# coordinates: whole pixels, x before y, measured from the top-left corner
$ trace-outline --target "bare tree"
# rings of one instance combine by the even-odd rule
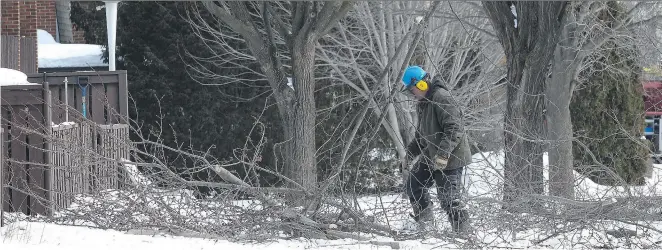
[[[489,21],[486,17],[466,17],[478,7],[470,4],[455,4],[455,8],[438,2],[431,6],[425,2],[359,2],[337,31],[332,34],[319,49],[320,59],[332,69],[333,80],[350,87],[367,100],[372,112],[380,121],[380,125],[387,133],[400,159],[404,161],[406,145],[413,137],[417,117],[410,98],[397,92],[402,86],[399,76],[404,65],[421,64],[431,75],[438,75],[451,88],[458,87],[458,97],[467,103],[478,96],[487,92],[497,81],[494,72],[497,64],[487,62],[497,59],[478,56],[493,39],[484,30]],[[488,57],[499,56],[500,50],[490,50]],[[474,122],[479,120],[469,109],[465,109]],[[416,37],[418,33],[422,34],[419,42],[409,39]],[[459,88],[463,85],[472,87]]]
[[[200,14],[200,9],[196,9],[196,27],[202,35],[200,39],[205,39],[218,46],[210,47],[214,52],[218,48],[226,48],[224,40],[225,34],[219,27],[227,25],[246,44],[251,56],[258,64],[272,90],[283,122],[284,144],[284,174],[311,191],[316,187],[315,106],[314,96],[315,84],[315,48],[320,38],[327,34],[352,7],[353,2],[291,2],[286,4],[265,2],[235,2],[215,1],[202,3],[203,7],[216,18],[210,22]],[[287,53],[291,59],[289,63],[290,69],[285,68],[282,56],[283,52]],[[292,89],[288,85],[288,75],[292,76]],[[214,41],[207,38],[207,36],[218,38]]]
[[[504,121],[505,130],[504,134],[506,150],[504,172],[505,178],[504,201],[509,203],[519,199],[523,193],[536,194],[542,194],[544,190],[542,165],[544,130],[543,126],[545,102],[544,95],[548,66],[559,39],[567,2],[496,2],[484,1],[483,5],[492,22],[493,27],[504,49],[507,61],[507,105]]]
[[[578,82],[583,81],[578,78],[582,68],[589,67],[592,62],[586,59],[591,55],[598,53],[607,53],[611,51],[597,51],[600,47],[608,41],[618,39],[623,41],[632,39],[633,29],[643,23],[651,22],[657,20],[657,15],[640,15],[643,10],[652,8],[659,3],[651,2],[639,2],[630,8],[626,13],[618,14],[614,7],[615,2],[573,2],[563,15],[560,39],[554,51],[550,75],[547,81],[546,96],[548,133],[549,139],[556,146],[549,151],[550,167],[550,194],[570,198],[574,197],[573,180],[573,165],[572,144],[573,132],[569,107],[572,94]],[[623,17],[613,18],[614,15],[623,15]]]
[[[406,141],[401,133],[401,127],[410,132],[413,127],[411,122],[398,122],[397,106],[403,104],[392,100],[402,100],[397,91],[400,89],[398,77],[406,66],[422,36],[431,17],[440,4],[436,3],[422,16],[416,16],[417,9],[429,7],[429,3],[419,2],[396,2],[392,3],[380,2],[359,2],[350,16],[328,40],[329,45],[321,46],[319,54],[322,60],[329,65],[337,81],[350,87],[366,100],[373,113],[380,120],[380,124],[385,130],[395,146],[399,158],[404,160],[405,155]],[[404,121],[411,121],[411,114],[407,114]],[[359,55],[355,52],[366,52]],[[370,74],[377,71],[378,75]]]

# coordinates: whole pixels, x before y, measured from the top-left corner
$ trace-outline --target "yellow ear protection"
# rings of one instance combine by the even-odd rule
[[[422,80],[418,81],[415,85],[419,90],[423,91],[427,91],[428,89],[428,83],[426,81]]]

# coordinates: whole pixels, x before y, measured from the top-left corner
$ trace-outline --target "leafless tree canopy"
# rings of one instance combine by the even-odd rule
[[[213,56],[204,58],[190,50],[185,56],[195,59],[186,70],[202,84],[227,84],[268,85],[278,108],[285,141],[277,143],[278,164],[267,167],[259,163],[265,144],[264,121],[256,119],[245,144],[237,147],[234,159],[217,160],[206,150],[193,150],[195,142],[166,143],[158,130],[169,129],[159,124],[148,134],[142,134],[141,121],[131,121],[127,127],[135,137],[117,143],[131,154],[124,157],[89,151],[65,131],[99,126],[83,122],[54,132],[24,128],[56,146],[46,153],[73,158],[74,165],[43,166],[68,175],[55,176],[64,182],[73,178],[112,179],[116,185],[105,188],[61,189],[54,200],[44,200],[44,206],[56,208],[49,221],[145,233],[166,232],[179,235],[244,240],[262,240],[303,236],[309,238],[351,238],[379,245],[390,244],[373,239],[374,235],[402,239],[423,236],[404,234],[402,228],[410,221],[408,200],[397,187],[402,184],[402,175],[397,171],[407,156],[406,145],[412,140],[418,119],[412,98],[402,92],[400,79],[406,66],[417,63],[450,87],[462,112],[466,133],[470,135],[474,162],[466,170],[467,201],[478,239],[462,242],[447,240],[463,247],[506,247],[523,234],[536,234],[533,245],[545,247],[549,239],[566,237],[567,246],[612,247],[612,239],[603,234],[585,236],[591,241],[573,242],[572,233],[604,232],[627,225],[648,232],[661,232],[649,222],[660,220],[659,193],[630,185],[593,187],[573,172],[573,131],[569,109],[573,91],[591,83],[584,77],[593,73],[596,60],[616,47],[635,45],[643,51],[658,50],[656,55],[633,51],[642,62],[659,60],[658,34],[659,4],[640,2],[623,4],[625,18],[607,22],[610,4],[603,2],[367,2],[256,2],[210,1],[190,4],[185,17]],[[375,186],[369,195],[346,187],[349,178],[358,179],[365,186]],[[275,176],[286,185],[259,186],[263,175]],[[212,173],[210,180],[197,180],[185,177],[201,171]],[[322,154],[331,166],[323,175],[317,171]],[[442,224],[433,235],[445,239],[451,227]],[[629,242],[636,247],[659,247],[659,243]],[[108,172],[90,171],[101,163],[112,166]],[[220,68],[236,68],[236,75],[218,74]],[[237,166],[245,167],[245,177],[229,170]],[[184,173],[175,171],[182,162],[191,163]],[[332,95],[331,102],[320,104],[323,94]],[[199,193],[198,187],[209,187],[213,193]],[[341,125],[319,124],[327,119]],[[628,135],[634,141],[641,135]]]

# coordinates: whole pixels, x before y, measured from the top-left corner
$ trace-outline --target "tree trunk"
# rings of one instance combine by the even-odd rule
[[[504,195],[504,202],[514,202],[525,194],[540,194],[544,193],[543,176],[543,142],[543,138],[544,80],[534,75],[540,75],[541,68],[536,68],[531,64],[527,70],[516,70],[522,68],[524,64],[513,63],[509,68],[508,77],[509,82],[507,86],[507,109],[504,119],[505,137],[505,159],[504,174],[505,178]],[[517,54],[512,57],[519,57]],[[523,60],[513,60],[522,62]]]
[[[554,60],[552,66],[552,74],[548,82],[549,87],[546,91],[546,95],[548,99],[546,105],[548,133],[548,138],[550,145],[548,152],[549,160],[549,191],[551,195],[574,199],[573,153],[572,148],[573,132],[571,115],[569,107],[571,101],[573,89],[572,82],[578,67],[574,61],[581,59],[576,58],[577,53],[565,48],[561,41],[554,54]]]
[[[569,104],[562,104],[567,101],[565,97],[548,100],[548,105],[554,105],[547,110],[548,138],[550,142],[550,147],[548,152],[549,160],[549,187],[550,195],[564,197],[570,199],[574,199],[574,185],[573,167],[572,138],[572,128]]]
[[[57,24],[59,36],[59,42],[68,44],[73,43],[73,27],[70,16],[71,10],[70,0],[57,0],[56,3],[56,10]],[[54,36],[57,34],[53,34]]]
[[[286,151],[287,149],[286,157],[285,174],[308,190],[313,190],[316,186],[317,179],[316,162],[315,129],[315,107],[314,94],[315,86],[314,75],[315,41],[308,37],[296,38],[293,45],[292,61],[293,65],[293,81],[295,92],[294,99],[289,102],[289,108],[285,111],[284,120],[284,134],[287,142]]]
[[[544,140],[543,113],[545,106],[544,98],[546,77],[548,72],[548,64],[555,50],[565,9],[566,2],[494,2],[484,1],[483,5],[490,19],[504,50],[507,60],[508,71],[507,76],[507,106],[504,118],[505,158],[504,174],[505,180],[503,200],[506,204],[513,203],[527,194],[542,194],[544,189],[542,161]],[[516,16],[511,10],[511,4],[515,7]]]
[[[314,96],[315,86],[315,50],[318,40],[324,35],[353,7],[353,3],[345,1],[340,3],[332,2],[319,5],[308,2],[293,3],[291,6],[288,25],[284,17],[271,10],[269,3],[264,3],[258,10],[246,3],[229,1],[225,2],[216,1],[202,3],[209,12],[243,38],[272,88],[282,121],[284,140],[282,144],[284,165],[283,171],[287,177],[297,183],[285,182],[290,186],[301,186],[308,191],[314,192],[317,186],[315,131],[315,116],[316,108]],[[282,64],[281,56],[278,52],[275,31],[287,42],[287,47],[291,55],[293,88],[288,87],[285,68]],[[209,33],[216,34],[215,25],[207,25]],[[259,22],[252,13],[262,14]]]

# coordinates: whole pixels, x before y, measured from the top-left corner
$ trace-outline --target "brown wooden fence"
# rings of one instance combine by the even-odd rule
[[[3,68],[8,68],[18,70],[20,69],[19,65],[20,57],[20,38],[16,36],[0,35],[0,38],[2,41],[0,48],[1,50],[0,63]]]
[[[66,103],[70,109],[68,121],[79,122],[83,119],[83,111],[86,116],[86,120],[90,120],[98,124],[127,124],[126,120],[128,116],[128,94],[126,76],[126,71],[115,71],[111,72],[74,72],[52,73],[28,74],[28,81],[40,83],[48,82],[52,104],[52,123],[59,124],[66,121]],[[83,101],[85,101],[85,108],[83,108]],[[67,83],[65,88],[65,79]],[[74,109],[79,112],[73,112]]]
[[[121,188],[124,178],[117,160],[129,158],[129,128],[127,124],[128,112],[128,94],[125,70],[115,72],[86,72],[64,73],[29,74],[29,81],[42,84],[18,86],[3,86],[1,90],[2,102],[1,124],[2,132],[2,159],[0,168],[2,188],[2,211],[21,212],[28,214],[49,214],[54,211],[68,206],[76,194],[96,192],[101,190]]]
[[[1,35],[0,38],[2,42],[0,57],[0,62],[3,68],[7,68],[19,70],[25,73],[37,73],[37,61],[38,57],[37,52],[37,38],[23,37],[8,35]]]
[[[1,110],[2,122],[2,151],[3,189],[3,210],[21,212],[28,214],[43,214],[47,212],[47,189],[50,185],[45,156],[45,145],[43,136],[47,131],[46,123],[47,117],[43,115],[48,112],[48,105],[43,102],[45,90],[40,84],[30,86],[3,86],[1,90],[2,102]]]

